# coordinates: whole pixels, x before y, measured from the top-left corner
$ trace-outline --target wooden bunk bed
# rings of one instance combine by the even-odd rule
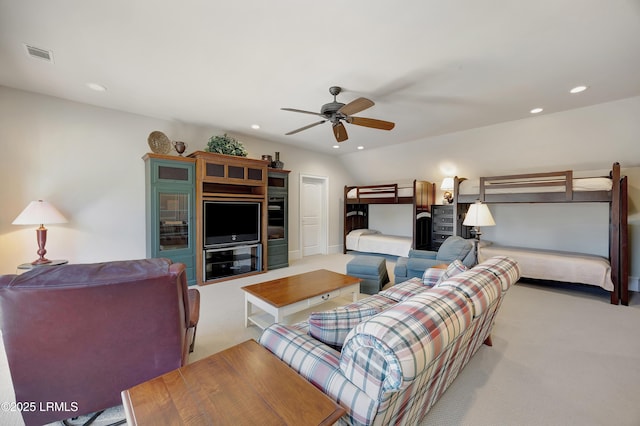
[[[506,254],[522,259],[523,269],[531,265],[531,269],[522,271],[523,277],[554,281],[563,281],[597,285],[609,291],[612,304],[628,305],[629,301],[628,281],[629,277],[628,232],[627,222],[628,208],[627,177],[621,175],[619,163],[614,163],[608,176],[574,178],[573,171],[568,171],[487,177],[482,177],[476,182],[456,177],[454,181],[454,204],[467,205],[479,200],[486,203],[601,203],[609,203],[609,258],[581,254],[523,248],[503,247],[490,245],[485,248],[479,248],[479,257],[485,249],[488,254]],[[557,279],[555,272],[577,270],[576,275],[584,276],[586,271],[590,269],[602,274],[603,267],[606,271],[600,283],[596,278],[591,282],[576,280]],[[533,272],[533,264],[537,268]]]
[[[415,180],[409,184],[391,184],[360,186],[344,186],[344,229],[343,242],[344,254],[349,250],[364,251],[397,256],[406,256],[409,248],[426,248],[429,243],[430,225],[431,225],[430,210],[435,198],[435,184],[427,181]],[[369,230],[369,208],[370,204],[413,204],[413,233],[412,237],[387,236],[375,230]]]

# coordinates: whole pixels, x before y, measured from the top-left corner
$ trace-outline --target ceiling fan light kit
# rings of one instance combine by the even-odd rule
[[[330,121],[332,125],[334,136],[337,142],[342,142],[348,140],[348,135],[343,122],[370,128],[385,130],[390,130],[394,128],[395,123],[371,118],[357,117],[351,116],[375,105],[374,101],[361,97],[347,104],[341,103],[336,100],[337,95],[342,91],[341,87],[333,86],[329,88],[330,94],[334,96],[334,101],[323,105],[319,113],[315,112],[291,108],[281,108],[282,110],[315,115],[322,117],[324,119],[286,133],[286,135],[291,135],[324,123]]]

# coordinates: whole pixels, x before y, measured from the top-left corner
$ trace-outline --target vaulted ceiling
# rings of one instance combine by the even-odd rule
[[[223,2],[211,0],[162,1],[0,0],[0,85],[143,115],[218,128],[332,154],[351,153],[359,146],[374,148],[527,117],[534,107],[546,114],[640,95],[640,0],[546,0],[532,1],[484,0],[431,0],[399,2],[372,0],[306,2],[297,0],[240,0]],[[343,87],[336,100],[345,104],[360,97],[371,99],[376,105],[353,115],[391,121],[397,125],[390,131],[345,124],[349,139],[336,148],[330,121],[285,137],[286,132],[323,120],[319,116],[280,110],[284,107],[317,112],[334,97],[328,92],[331,86]],[[52,62],[29,56],[26,45],[51,52]],[[570,95],[569,89],[583,84],[588,90]],[[107,91],[92,91],[86,83],[102,85]]]

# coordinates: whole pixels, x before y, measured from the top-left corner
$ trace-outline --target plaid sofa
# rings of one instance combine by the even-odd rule
[[[261,336],[260,343],[346,409],[347,414],[340,419],[340,424],[361,425],[417,424],[445,391],[472,356],[488,338],[505,293],[521,276],[516,262],[508,257],[497,256],[477,265],[473,268],[445,280],[432,287],[424,286],[420,278],[415,278],[357,302],[358,306],[378,309],[380,312],[360,322],[348,332],[341,352],[310,336],[308,323],[289,325],[275,324],[267,328]]]

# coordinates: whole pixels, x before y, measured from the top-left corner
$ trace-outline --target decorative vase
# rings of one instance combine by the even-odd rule
[[[174,141],[173,144],[174,148],[179,155],[180,157],[185,152],[187,145],[186,143],[179,141]]]
[[[279,158],[280,153],[279,152],[275,152],[275,161],[273,161],[272,166],[274,168],[278,169],[282,169],[284,166],[284,164]]]
[[[262,155],[262,160],[268,161],[268,166],[271,167],[273,162],[272,157],[271,155]]]

